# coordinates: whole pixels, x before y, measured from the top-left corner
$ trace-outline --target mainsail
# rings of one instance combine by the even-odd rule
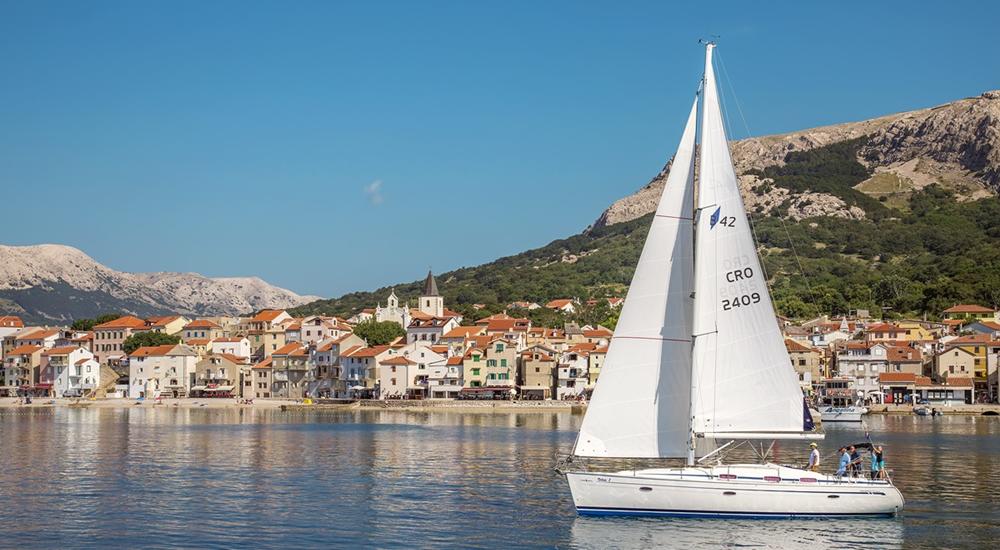
[[[693,268],[692,247],[694,152],[697,117],[697,98],[693,105],[638,263],[596,387],[583,422],[574,453],[578,456],[654,458],[681,457],[686,455],[690,424],[691,355]]]
[[[785,349],[756,250],[731,159],[712,66],[713,45],[709,44],[706,51],[696,225],[696,245],[693,380],[692,397],[693,431],[706,437],[735,438],[756,433],[774,433],[801,432],[803,428],[802,395]]]

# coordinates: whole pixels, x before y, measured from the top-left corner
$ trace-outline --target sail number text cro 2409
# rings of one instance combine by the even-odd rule
[[[727,271],[724,276],[726,284],[720,286],[719,292],[723,311],[729,311],[733,309],[758,303],[761,301],[761,295],[757,289],[753,267],[746,266]]]

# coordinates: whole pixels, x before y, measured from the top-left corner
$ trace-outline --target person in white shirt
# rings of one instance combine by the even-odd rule
[[[820,464],[820,455],[817,444],[814,442],[809,444],[811,449],[808,462],[807,469],[814,472],[818,471]]]

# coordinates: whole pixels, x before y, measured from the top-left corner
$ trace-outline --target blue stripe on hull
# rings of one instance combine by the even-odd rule
[[[611,508],[587,507],[577,507],[578,514],[582,516],[647,516],[670,517],[708,518],[774,519],[827,518],[854,517],[866,517],[870,518],[881,517],[894,517],[895,513],[891,512],[885,513],[833,513],[813,514],[746,512],[696,511],[647,509]]]

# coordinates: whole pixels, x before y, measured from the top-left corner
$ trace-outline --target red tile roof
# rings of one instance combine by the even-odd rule
[[[265,309],[256,314],[250,321],[257,322],[269,322],[273,321],[281,315],[285,311],[283,310]]]
[[[913,373],[905,373],[901,372],[897,373],[893,372],[879,374],[879,382],[883,384],[890,383],[903,383],[912,384],[916,383],[917,375]]]
[[[64,346],[62,347],[56,347],[43,351],[42,354],[44,356],[55,356],[68,355],[80,348],[73,346]]]
[[[269,357],[251,367],[254,369],[262,369],[271,368],[272,364],[272,359],[273,358]]]
[[[108,329],[124,329],[129,328],[134,329],[147,328],[146,321],[133,316],[124,316],[117,319],[100,324],[94,327],[95,330]]]
[[[816,351],[811,347],[803,344],[795,340],[790,338],[786,338],[784,342],[787,352],[807,352]]]
[[[141,347],[134,351],[129,357],[139,357],[162,356],[166,355],[176,347],[175,343],[169,345],[153,346]]]
[[[232,354],[226,353],[219,354],[214,355],[223,358],[232,363],[239,364],[245,364],[248,362],[249,358],[240,357]]]
[[[374,357],[390,349],[390,346],[384,345],[369,347],[363,347],[355,352],[352,353],[351,357]]]
[[[447,359],[446,364],[449,366],[463,365],[463,357],[459,356],[452,356]]]
[[[286,355],[290,355],[297,350],[302,347],[300,343],[296,342],[288,343],[274,351],[271,355],[273,356],[277,355],[281,356]]]
[[[923,356],[921,350],[909,347],[891,346],[887,348],[888,352],[888,360],[891,362],[908,362],[913,361],[918,362],[922,362]]]
[[[60,333],[60,329],[48,329],[40,328],[18,337],[15,340],[37,340],[49,338]]]
[[[547,303],[545,307],[549,308],[556,309],[562,308],[568,305],[573,303],[573,300],[569,299],[556,299]]]
[[[185,325],[183,328],[186,329],[207,328],[205,329],[221,328],[221,326],[212,321],[204,319],[198,319],[200,320],[195,320]]]
[[[8,353],[8,355],[29,355],[43,349],[41,346],[31,345],[25,345],[17,346]]]
[[[866,332],[872,333],[873,332],[905,332],[906,329],[900,327],[892,324],[886,323],[880,323],[878,324],[872,325],[866,328]]]
[[[150,326],[155,326],[159,327],[164,326],[169,323],[180,318],[178,315],[174,315],[172,316],[167,316],[151,317],[147,319]]]
[[[973,387],[973,378],[969,377],[959,377],[949,376],[941,385],[956,387]]]
[[[476,321],[476,324],[487,324],[492,321],[499,320],[506,320],[514,318],[505,313],[499,313],[482,318]]]
[[[381,362],[382,365],[404,365],[416,364],[407,358],[400,355],[401,356],[396,356]]]
[[[0,316],[0,327],[8,327],[23,328],[24,326],[23,321],[19,317],[15,316]]]
[[[944,313],[992,313],[996,310],[975,304],[959,304],[945,310]]]
[[[486,329],[484,326],[459,326],[449,331],[442,336],[442,338],[465,338],[476,335],[480,335],[484,333]]]

